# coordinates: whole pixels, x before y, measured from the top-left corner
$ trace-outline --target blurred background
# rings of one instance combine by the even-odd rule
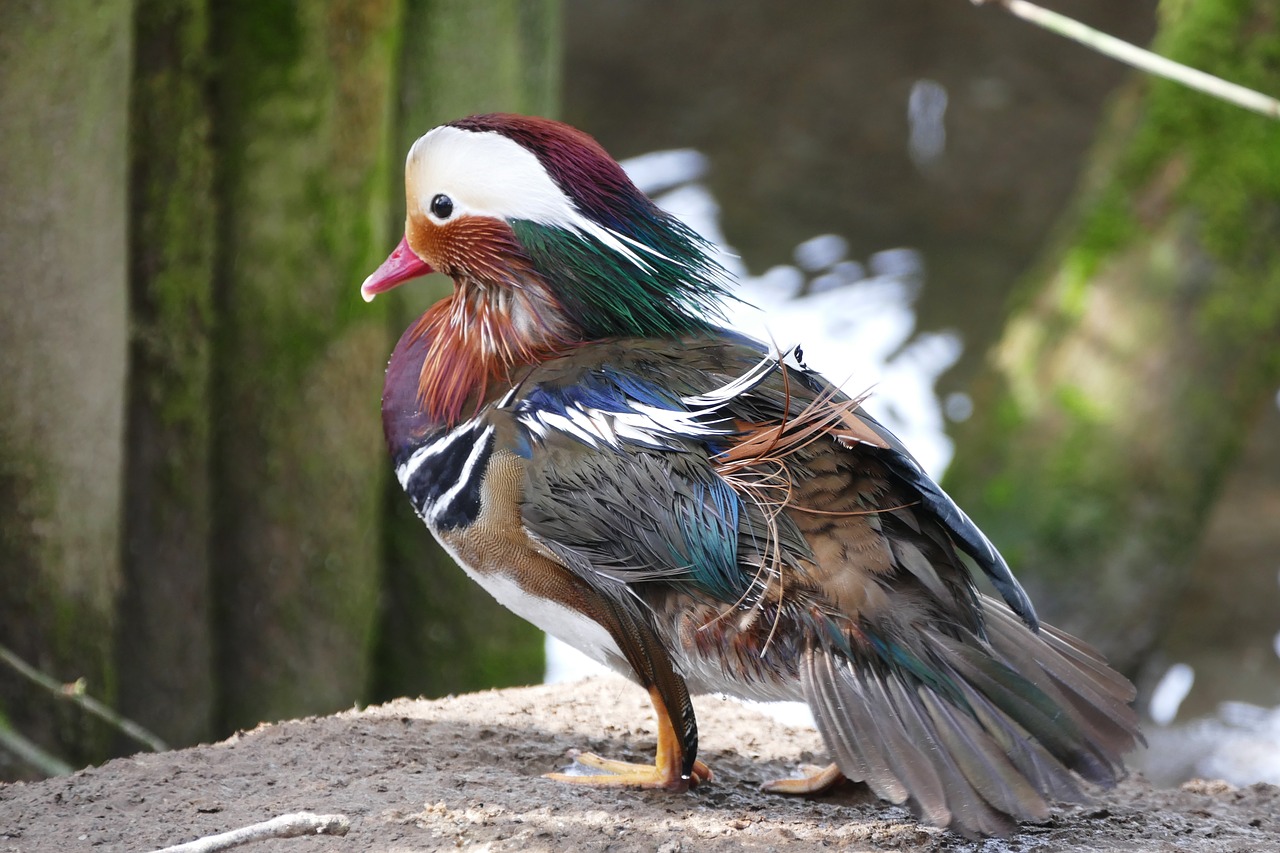
[[[808,4],[655,0],[330,0],[314,3],[184,0],[0,1],[0,355],[0,779],[36,778],[139,749],[137,739],[64,697],[90,695],[175,747],[215,739],[257,723],[385,700],[536,682],[547,673],[542,637],[494,604],[438,551],[389,476],[377,410],[384,365],[397,336],[446,286],[431,280],[365,306],[357,286],[396,243],[403,218],[401,161],[411,141],[435,124],[476,112],[507,110],[558,116],[594,134],[654,196],[725,246],[756,314],[735,314],[735,324],[805,348],[815,366],[863,391],[1001,547],[1048,620],[1090,639],[1139,683],[1152,746],[1143,766],[1165,784],[1196,775],[1280,782],[1280,558],[1280,124],[1147,77],[993,9],[958,0],[821,0]],[[1270,94],[1280,92],[1280,0],[1054,0],[1051,7],[1133,42]],[[54,682],[52,691],[21,672],[22,660]]]

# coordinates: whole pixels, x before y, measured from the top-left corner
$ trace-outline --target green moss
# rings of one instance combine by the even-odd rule
[[[1205,214],[1204,235],[1205,245],[1225,260],[1236,260],[1248,252],[1253,229],[1239,227],[1267,207],[1273,210],[1280,196],[1280,123],[1206,95],[1191,92],[1169,81],[1153,81],[1148,98],[1147,120],[1124,165],[1126,179],[1140,181],[1174,151],[1185,151],[1191,164],[1180,198]],[[1269,92],[1280,77],[1280,5],[1272,0],[1221,0],[1214,2],[1180,4],[1163,12],[1169,23],[1154,46],[1158,52],[1241,85]]]
[[[1194,207],[1203,218],[1201,238],[1206,249],[1226,266],[1262,263],[1276,251],[1276,240],[1258,241],[1269,229],[1254,226],[1268,221],[1280,225],[1280,123],[1160,78],[1149,78],[1138,124],[1115,170],[1115,179],[1088,207],[1062,266],[1065,281],[1059,306],[1070,316],[1079,316],[1090,285],[1101,264],[1143,232],[1134,209],[1140,205],[1164,207],[1174,204]],[[1165,1],[1160,10],[1165,24],[1153,49],[1161,54],[1245,86],[1270,92],[1280,74],[1280,3],[1245,0],[1194,3]],[[1145,216],[1160,216],[1161,209],[1147,210]]]
[[[291,4],[288,12],[214,8],[219,45],[242,67],[227,69],[217,90],[218,124],[229,129],[219,182],[225,255],[218,276],[217,396],[223,419],[218,438],[219,562],[227,637],[227,722],[238,726],[267,717],[340,707],[362,696],[368,675],[378,592],[379,513],[386,468],[379,432],[377,371],[388,351],[384,305],[361,306],[358,284],[389,248],[383,212],[389,205],[388,159],[398,3],[334,0],[321,4]],[[263,54],[257,53],[264,40],[277,42]]]
[[[214,226],[210,125],[206,102],[208,21],[203,3],[142,0],[136,11],[137,25],[131,125],[131,263],[133,362],[131,380],[142,385],[141,393],[165,432],[174,437],[173,450],[165,460],[168,493],[185,504],[192,496],[185,493],[192,483],[191,465],[206,466],[209,436],[209,386]]]
[[[1074,385],[1065,384],[1057,386],[1054,390],[1056,403],[1070,420],[1081,425],[1096,426],[1103,424],[1106,420],[1106,415],[1098,403],[1085,389]]]
[[[216,35],[221,77],[250,99],[260,98],[287,85],[292,72],[305,57],[306,28],[302,19],[303,11],[298,5],[290,3],[262,3],[255,0],[224,0],[215,6]]]
[[[1181,134],[1191,165],[1182,193],[1183,201],[1198,212],[1203,246],[1220,269],[1221,279],[1203,302],[1198,324],[1201,336],[1212,349],[1233,348],[1239,341],[1275,341],[1280,334],[1280,220],[1280,123],[1201,95],[1191,99],[1163,86],[1152,92],[1153,112],[1151,134]],[[1188,5],[1160,47],[1171,56],[1245,86],[1272,93],[1280,80],[1280,1],[1248,3],[1239,0]],[[1274,347],[1262,346],[1255,356],[1260,359],[1274,358]],[[1241,288],[1251,289],[1251,299],[1238,298]]]
[[[360,310],[358,284],[386,250],[385,222],[370,212],[387,208],[390,107],[387,88],[396,38],[389,23],[397,18],[396,3],[356,3],[337,0],[324,6],[290,7],[294,13],[274,9],[240,19],[237,12],[229,15],[222,38],[231,40],[229,53],[247,62],[252,73],[227,75],[223,123],[255,136],[238,146],[243,153],[225,162],[229,210],[254,210],[255,225],[232,226],[233,251],[256,275],[241,278],[230,297],[239,319],[226,346],[246,348],[245,359],[276,380],[274,394],[290,396],[330,341],[345,334],[349,324],[377,321],[382,306]],[[255,330],[280,330],[280,334],[260,335]],[[273,46],[260,56],[255,53],[265,43]],[[272,236],[259,234],[268,221]]]
[[[1129,243],[1140,230],[1122,191],[1112,186],[1092,209],[1081,225],[1077,240],[1073,243],[1069,260],[1073,275],[1087,280],[1093,278],[1104,261]]]
[[[6,4],[0,29],[0,133],[5,149],[0,161],[0,232],[4,232],[6,281],[15,297],[23,286],[50,298],[24,299],[0,313],[0,340],[7,356],[0,383],[0,627],[8,642],[39,667],[52,672],[83,674],[101,688],[112,689],[114,603],[120,583],[119,535],[123,421],[121,405],[126,335],[125,149],[131,43],[131,3],[80,1],[54,4]],[[13,723],[38,742],[59,742],[75,761],[100,760],[106,753],[101,729],[82,731],[76,714],[68,727],[50,711],[46,699],[4,677],[3,701]]]

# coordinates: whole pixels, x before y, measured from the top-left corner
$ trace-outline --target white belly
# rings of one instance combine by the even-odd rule
[[[552,600],[528,594],[512,576],[500,573],[483,573],[474,571],[441,540],[442,545],[470,577],[490,594],[497,602],[548,634],[576,649],[591,659],[635,681],[633,671],[616,643],[606,629],[593,620],[572,609]]]

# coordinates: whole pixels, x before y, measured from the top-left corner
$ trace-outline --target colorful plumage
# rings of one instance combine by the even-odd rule
[[[511,610],[647,688],[660,721],[656,763],[639,766],[583,755],[596,775],[552,777],[576,783],[684,789],[712,778],[699,760],[691,692],[807,701],[836,763],[812,778],[771,783],[779,792],[816,792],[845,777],[866,782],[881,798],[909,805],[922,819],[972,836],[1009,832],[1017,819],[1043,818],[1050,800],[1080,800],[1082,780],[1109,786],[1123,773],[1122,756],[1139,739],[1130,684],[1085,644],[1038,622],[1031,603],[995,548],[890,433],[841,392],[794,359],[716,325],[716,307],[731,285],[698,236],[650,202],[591,137],[556,121],[510,115],[484,115],[436,128],[414,143],[405,167],[408,210],[404,241],[361,288],[366,299],[432,269],[451,275],[455,288],[402,336],[387,370],[382,417],[397,476],[421,518],[467,573]],[[990,579],[1003,602],[978,593],[963,554]]]

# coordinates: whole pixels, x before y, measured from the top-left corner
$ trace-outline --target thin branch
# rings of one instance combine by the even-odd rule
[[[1003,7],[1014,15],[1139,69],[1174,81],[1194,89],[1274,119],[1280,119],[1280,100],[1168,59],[1097,30],[1073,19],[1045,9],[1025,0],[971,0],[976,5],[994,3]]]
[[[69,775],[74,772],[74,768],[54,755],[48,752],[13,729],[6,719],[0,714],[0,746],[8,751],[26,764],[47,777]]]
[[[307,811],[283,816],[223,833],[164,848],[154,853],[214,853],[247,843],[272,838],[288,838],[306,835],[326,835],[345,836],[350,828],[350,820],[344,815],[318,815]]]
[[[34,668],[4,645],[0,645],[0,659],[24,677],[45,689],[56,697],[73,702],[89,713],[100,718],[153,751],[160,752],[168,750],[167,744],[153,733],[136,723],[123,717],[114,710],[86,693],[83,679],[69,684],[63,684]]]

